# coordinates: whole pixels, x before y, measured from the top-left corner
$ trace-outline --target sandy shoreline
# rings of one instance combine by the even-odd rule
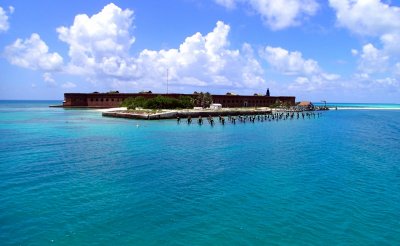
[[[116,107],[118,108],[113,108],[99,109],[95,109],[96,111],[103,112],[119,111],[126,111],[127,109],[127,107]]]
[[[400,110],[400,106],[399,108],[384,108],[368,107],[364,107],[366,108],[360,107],[338,107],[337,110]],[[335,108],[328,108],[331,110],[335,110]]]

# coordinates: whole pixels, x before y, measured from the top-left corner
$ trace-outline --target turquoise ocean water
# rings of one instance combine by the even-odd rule
[[[343,109],[357,109],[364,110],[379,109],[396,110],[400,110],[400,104],[386,104],[368,103],[326,103],[326,106],[330,108],[334,108]],[[325,106],[325,104],[320,102],[316,102],[318,103],[313,103],[317,106]]]
[[[0,245],[338,245],[400,245],[400,110],[332,110],[315,119],[260,122],[220,126],[176,124],[175,120],[159,121],[142,121],[102,118],[100,112],[93,110],[70,110],[46,107],[61,102],[47,101],[0,101]]]

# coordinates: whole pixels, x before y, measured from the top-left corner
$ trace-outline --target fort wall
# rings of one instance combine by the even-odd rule
[[[111,108],[120,106],[125,98],[141,96],[147,98],[152,98],[158,96],[163,96],[175,98],[179,98],[181,96],[186,96],[195,97],[197,94],[177,94],[141,93],[65,93],[63,105],[65,107],[80,107],[103,108]],[[228,108],[239,107],[267,107],[279,101],[291,105],[295,105],[295,96],[266,96],[258,95],[254,96],[246,95],[212,95],[213,103],[218,103],[222,105],[222,107]]]

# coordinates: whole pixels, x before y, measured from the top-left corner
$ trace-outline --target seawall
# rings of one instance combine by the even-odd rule
[[[225,116],[252,115],[268,114],[272,113],[272,110],[268,108],[269,109],[239,109],[217,110],[180,110],[170,111],[158,113],[137,113],[126,111],[119,111],[103,112],[101,116],[107,117],[111,117],[133,119],[150,120],[171,119],[178,118],[176,117],[184,118],[193,117],[191,118],[205,117],[212,116],[210,117]]]

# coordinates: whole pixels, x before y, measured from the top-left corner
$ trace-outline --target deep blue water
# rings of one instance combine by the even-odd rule
[[[0,245],[300,245],[400,245],[400,110],[335,110],[324,112],[320,118],[313,119],[250,123],[220,126],[177,124],[174,120],[160,121],[142,121],[102,118],[100,112],[92,110],[70,110],[46,107],[57,102],[41,101],[0,101]]]

